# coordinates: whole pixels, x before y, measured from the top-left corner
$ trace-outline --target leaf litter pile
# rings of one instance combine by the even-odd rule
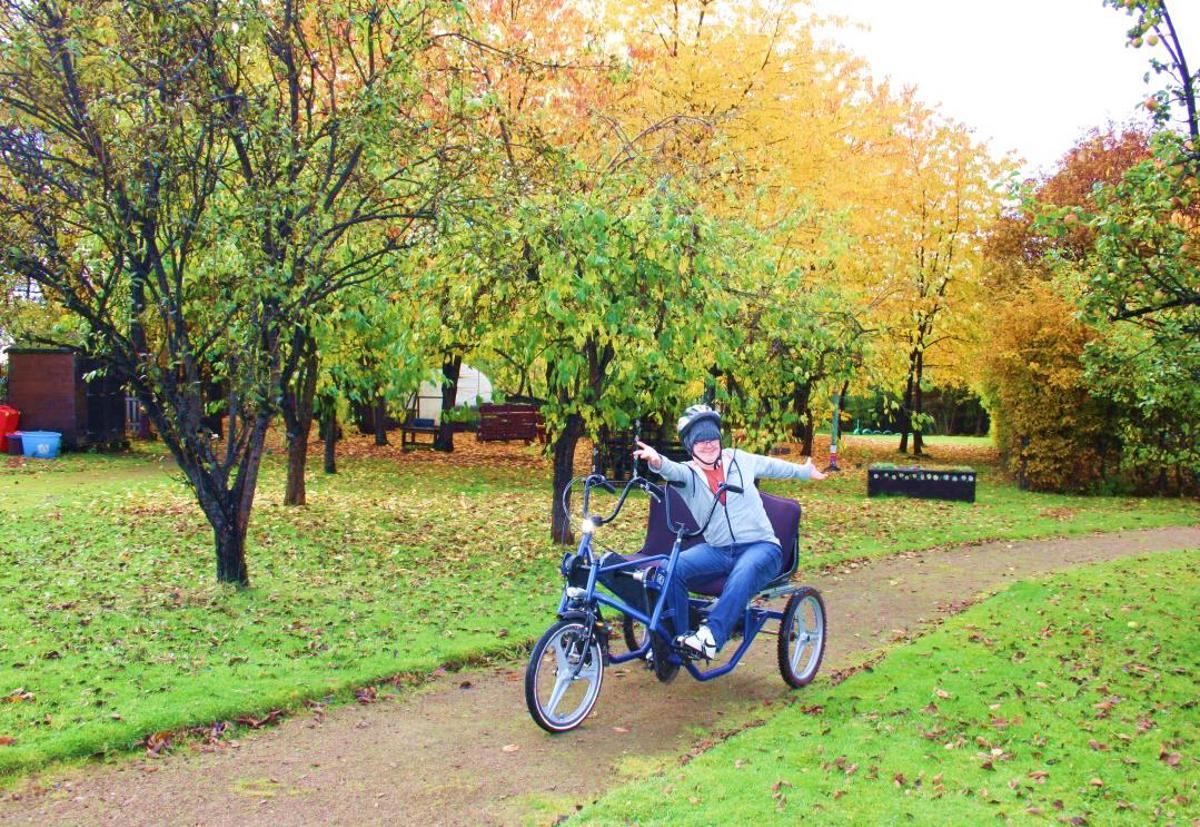
[[[323,475],[315,456],[309,472],[308,507],[282,507],[283,473],[280,445],[265,461],[247,545],[252,588],[243,592],[215,584],[211,531],[161,449],[143,447],[127,455],[66,455],[62,464],[19,462],[0,468],[0,567],[0,778],[58,759],[143,748],[156,756],[172,749],[180,733],[202,728],[207,743],[229,736],[239,721],[243,727],[334,699],[353,701],[356,691],[399,675],[420,676],[441,667],[520,649],[548,625],[560,584],[556,568],[562,550],[548,542],[549,462],[538,445],[477,443],[464,434],[452,456],[375,447],[359,436],[340,444],[340,474]],[[1073,518],[1048,517],[1044,534],[1125,525],[1194,522],[1195,510],[1176,502],[1038,497],[999,482],[983,483],[977,504],[867,500],[861,467],[821,484],[771,483],[770,488],[805,503],[804,560],[811,567],[962,540],[982,539],[1037,530],[1039,510],[1070,507]],[[602,545],[625,551],[640,546],[647,505],[640,499],[597,538]],[[585,441],[577,454],[577,472],[586,472],[591,450]]]
[[[1195,681],[1200,668],[1200,549],[1089,567],[1042,581],[1023,582],[949,620],[944,626],[834,686],[820,684],[761,727],[741,733],[680,768],[631,786],[616,789],[579,815],[585,824],[719,824],[729,818],[746,823],[811,818],[822,824],[963,824],[996,822],[1088,824],[1195,824],[1200,817],[1200,716]]]

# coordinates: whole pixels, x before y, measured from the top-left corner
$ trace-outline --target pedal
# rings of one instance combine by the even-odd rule
[[[672,642],[670,645],[671,651],[677,654],[686,661],[695,662],[703,661],[706,663],[711,663],[711,658],[707,657],[703,653],[699,653],[683,645]]]

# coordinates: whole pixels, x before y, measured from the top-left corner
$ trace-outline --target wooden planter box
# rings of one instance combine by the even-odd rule
[[[541,438],[544,426],[541,414],[535,406],[518,403],[498,404],[487,403],[479,405],[479,423],[476,437],[478,441],[523,441],[530,443]]]
[[[975,502],[976,472],[972,469],[927,470],[917,466],[898,467],[887,465],[869,465],[868,470],[868,496],[898,495],[919,498],[950,500],[969,502]]]

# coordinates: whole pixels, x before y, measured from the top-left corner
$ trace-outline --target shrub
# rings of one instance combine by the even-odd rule
[[[1086,347],[1096,334],[1074,317],[1074,308],[1047,285],[1034,282],[1017,295],[1016,299],[995,317],[984,360],[986,394],[1002,459],[1007,470],[1036,491],[1086,491],[1100,488],[1120,460],[1114,406],[1090,394],[1082,358]]]

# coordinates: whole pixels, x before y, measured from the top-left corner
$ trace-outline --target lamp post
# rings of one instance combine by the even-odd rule
[[[829,453],[829,463],[826,472],[836,472],[841,470],[837,463],[837,459],[840,415],[840,408],[841,394],[835,393],[833,396],[833,413],[831,425],[831,443]]]

